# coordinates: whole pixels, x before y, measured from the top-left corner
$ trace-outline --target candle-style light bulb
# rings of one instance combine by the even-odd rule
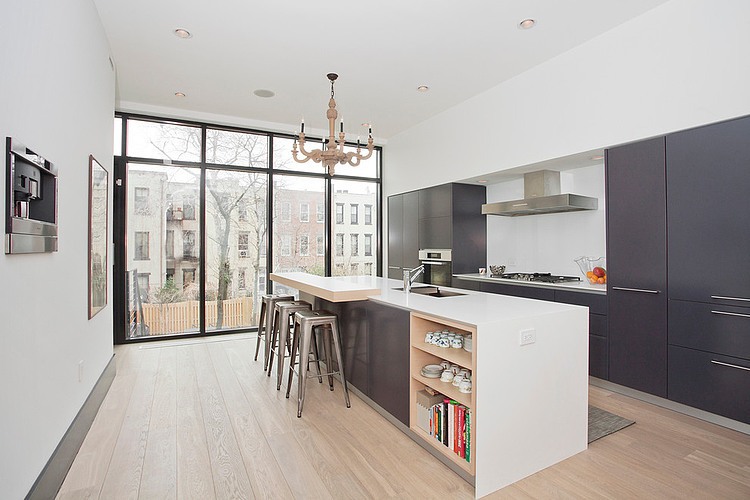
[[[344,133],[344,125],[343,116],[341,117],[340,126],[340,132]]]
[[[304,133],[304,117],[302,117],[301,122],[301,126],[300,133]]]

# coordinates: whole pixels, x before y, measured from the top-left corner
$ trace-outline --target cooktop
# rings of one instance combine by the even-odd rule
[[[582,278],[571,276],[565,276],[553,275],[550,273],[505,273],[500,275],[492,274],[491,277],[523,281],[535,282],[554,283],[580,282]]]

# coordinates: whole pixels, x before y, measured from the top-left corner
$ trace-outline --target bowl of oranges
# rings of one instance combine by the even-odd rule
[[[605,265],[605,258],[603,257],[596,258],[592,257],[580,257],[574,260],[578,265],[581,271],[589,282],[592,284],[607,284],[607,275]]]

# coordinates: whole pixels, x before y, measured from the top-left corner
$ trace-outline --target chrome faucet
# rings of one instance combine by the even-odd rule
[[[424,272],[424,265],[420,265],[419,267],[412,269],[403,269],[403,286],[404,292],[408,294],[414,281]]]

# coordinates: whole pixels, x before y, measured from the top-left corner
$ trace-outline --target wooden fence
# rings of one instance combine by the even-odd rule
[[[200,314],[200,301],[184,301],[180,302],[161,304],[143,303],[143,320],[148,327],[150,335],[161,335],[195,331],[199,330]],[[243,297],[236,299],[227,299],[222,302],[223,317],[222,328],[235,328],[253,326],[255,322],[253,316],[253,297]],[[208,330],[217,329],[217,301],[206,301],[206,326]]]

